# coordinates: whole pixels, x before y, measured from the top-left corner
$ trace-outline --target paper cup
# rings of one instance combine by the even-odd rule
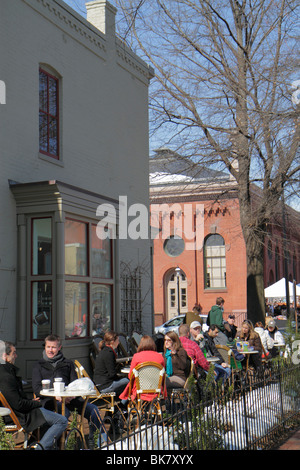
[[[50,380],[46,379],[42,380],[42,389],[45,390],[45,391],[50,389]]]

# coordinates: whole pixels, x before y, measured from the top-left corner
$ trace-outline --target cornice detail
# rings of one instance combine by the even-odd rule
[[[98,51],[106,52],[106,46],[105,39],[100,37],[101,33],[93,30],[95,28],[82,17],[74,12],[68,11],[67,6],[61,6],[54,0],[22,0],[34,9],[40,12],[44,16],[51,20],[51,16],[55,19],[55,23],[59,27],[64,28],[65,32],[71,34],[76,39],[80,41],[84,40],[88,42],[90,46],[94,46],[95,48],[94,52]]]

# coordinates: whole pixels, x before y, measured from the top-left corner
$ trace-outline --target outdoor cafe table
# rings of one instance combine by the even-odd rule
[[[50,397],[54,399],[57,397],[61,397],[62,408],[61,413],[64,417],[65,415],[66,399],[72,397],[83,397],[84,401],[82,416],[83,416],[85,408],[89,398],[97,396],[97,392],[94,390],[69,390],[71,391],[66,390],[59,392],[52,389],[47,390],[41,390],[40,395]],[[62,437],[62,447],[64,447],[65,437],[65,431]],[[85,441],[81,427],[80,432],[81,432],[84,444],[85,445]]]
[[[10,414],[11,412],[12,411],[8,408],[4,407],[0,407],[0,416],[6,416]]]
[[[246,363],[245,370],[247,374],[247,372],[249,367],[249,363],[250,355],[253,354],[257,354],[260,352],[256,350],[243,351],[245,350],[242,349],[240,350],[238,350],[238,352],[246,356]]]
[[[128,356],[130,357],[121,357],[116,359],[116,363],[126,363],[126,364],[130,362],[131,361],[133,356]]]
[[[212,363],[216,362],[220,362],[220,359],[218,357],[214,356],[208,356],[210,357],[206,357],[206,359],[208,362],[212,362]]]

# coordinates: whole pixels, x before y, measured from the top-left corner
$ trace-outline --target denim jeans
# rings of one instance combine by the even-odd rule
[[[103,422],[100,415],[99,411],[96,405],[87,402],[84,414],[84,416],[87,420],[89,423],[91,429],[94,433],[97,429],[102,430],[103,428]],[[65,409],[65,414],[67,418],[69,418],[71,414],[71,412],[67,405]],[[61,405],[62,404],[58,403],[58,409],[60,413],[61,411]],[[81,406],[77,408],[75,407],[80,414],[81,412]]]
[[[112,382],[112,384],[108,387],[104,389],[101,389],[100,392],[103,393],[116,392],[117,397],[120,395],[125,388],[129,381],[129,379],[124,377],[118,380]]]
[[[50,450],[53,448],[54,444],[59,438],[67,427],[68,423],[67,418],[59,414],[41,407],[40,409],[46,421],[46,423],[49,427],[44,435],[40,441],[40,444],[43,446],[44,450]]]
[[[214,365],[216,374],[217,374],[215,379],[216,381],[221,378],[223,379],[223,384],[227,378],[230,377],[231,373],[231,369],[229,368],[225,368],[218,364],[216,364]]]

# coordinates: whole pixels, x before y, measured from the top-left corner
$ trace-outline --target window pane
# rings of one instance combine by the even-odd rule
[[[48,124],[47,115],[43,113],[40,112],[39,119],[39,147],[41,151],[47,152],[48,148]]]
[[[88,297],[87,284],[83,283],[65,282],[65,331],[66,337],[82,337],[87,335],[87,325],[88,303]]]
[[[52,285],[51,281],[41,281],[37,282],[33,282],[32,285],[32,339],[43,339],[51,332],[52,314]]]
[[[40,110],[47,112],[47,75],[45,75],[41,70],[39,73],[39,106]]]
[[[112,310],[111,302],[112,296],[112,290],[111,286],[93,284],[92,287],[92,335],[105,331],[111,328]]]
[[[92,246],[92,251],[91,255],[92,263],[92,276],[102,278],[112,278],[111,257],[111,253],[112,241],[109,237],[103,240],[98,238],[96,231],[97,226],[93,224],[91,228],[92,232],[91,234]]]
[[[51,218],[45,218],[41,219],[33,219],[32,224],[32,275],[40,275],[51,274],[52,270],[52,237]]]
[[[54,77],[41,69],[39,72],[39,108],[40,112],[39,119],[39,147],[40,151],[58,158],[59,152],[59,144],[58,139],[59,135],[58,130],[58,119],[59,115],[58,102],[58,79]]]
[[[223,237],[217,234],[215,234],[208,237],[205,243],[205,288],[226,288],[226,258],[225,243]]]
[[[51,116],[56,116],[57,114],[57,80],[56,80],[51,77],[49,77],[49,114],[53,115]]]
[[[57,155],[58,147],[58,129],[57,122],[56,118],[49,117],[49,153],[54,154],[52,155]]]
[[[86,276],[88,271],[87,266],[87,224],[80,222],[67,219],[65,223],[65,273],[71,275],[77,275]]]

